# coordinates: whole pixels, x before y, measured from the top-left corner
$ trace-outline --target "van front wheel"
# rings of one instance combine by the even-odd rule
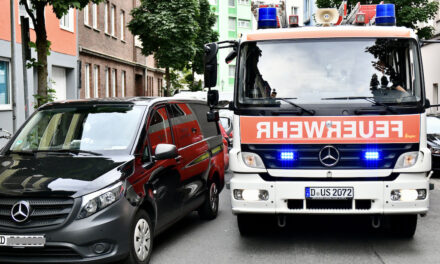
[[[219,194],[218,187],[215,181],[213,181],[209,183],[209,185],[208,194],[204,202],[198,211],[200,218],[207,220],[211,220],[216,218],[218,213],[219,201]]]
[[[144,211],[140,210],[136,215],[133,222],[131,226],[130,241],[130,252],[128,257],[125,262],[125,264],[145,264],[149,263],[151,256],[153,245],[153,230],[150,218],[148,214]]]

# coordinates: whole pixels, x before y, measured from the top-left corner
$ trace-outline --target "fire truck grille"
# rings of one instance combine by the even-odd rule
[[[339,152],[339,160],[331,169],[389,169],[394,168],[396,162],[400,155],[406,152],[415,151],[419,151],[419,144],[337,144],[333,145]],[[320,151],[329,144],[318,144],[279,145],[273,144],[256,144],[250,145],[242,144],[242,151],[247,152],[252,152],[258,154],[262,159],[267,169],[322,169],[327,167],[322,164],[319,157]],[[377,160],[365,160],[363,154],[372,149],[379,152],[381,157]],[[283,160],[279,157],[283,151],[295,152],[295,159],[289,161]]]

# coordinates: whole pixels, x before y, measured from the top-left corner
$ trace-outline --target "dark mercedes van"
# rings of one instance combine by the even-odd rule
[[[129,99],[83,100],[52,103],[39,108],[0,152],[0,262],[25,263],[76,263],[125,261],[129,263],[148,263],[152,254],[153,237],[195,209],[203,219],[214,219],[218,213],[219,194],[224,186],[224,163],[222,137],[217,122],[208,122],[206,114],[209,110],[205,102],[159,98],[133,98]]]

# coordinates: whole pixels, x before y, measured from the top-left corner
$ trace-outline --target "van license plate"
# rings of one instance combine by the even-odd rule
[[[354,188],[352,187],[306,187],[305,190],[305,195],[306,199],[353,199],[354,195]]]
[[[0,235],[0,247],[44,247],[46,240],[44,236],[30,236]]]

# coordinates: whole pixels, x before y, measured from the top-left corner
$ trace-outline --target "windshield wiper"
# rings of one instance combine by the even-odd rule
[[[375,101],[374,97],[358,96],[350,96],[346,97],[324,98],[320,99],[323,100],[365,100],[373,104],[375,104],[383,107],[387,110],[392,113],[397,113],[395,109],[392,107],[386,104]]]
[[[287,103],[295,107],[300,109],[304,112],[308,113],[310,115],[315,115],[315,111],[313,110],[308,110],[302,107],[301,106],[290,101],[288,100],[296,99],[298,98],[271,98],[275,100],[279,100]]]
[[[75,154],[84,153],[93,155],[98,156],[102,156],[102,154],[100,153],[95,152],[91,151],[74,149],[57,149],[53,150],[33,150],[32,153],[71,153]]]

